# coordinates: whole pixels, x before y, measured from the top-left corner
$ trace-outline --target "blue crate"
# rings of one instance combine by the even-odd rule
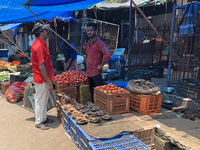
[[[78,140],[78,134],[80,131],[79,132],[79,127],[80,127],[73,118],[70,117],[70,133],[71,137],[76,145],[79,147],[79,146],[78,143],[79,145]]]
[[[79,126],[78,139],[78,143],[80,147],[81,150],[90,150],[89,142],[99,140],[104,141],[109,139],[103,138],[100,139],[94,138],[90,136],[80,127]],[[121,134],[114,136],[116,137],[110,138],[113,139],[119,138],[125,135],[131,134],[131,132],[124,132],[120,133]]]
[[[128,82],[119,81],[115,81],[113,82],[106,82],[106,84],[110,84],[110,83],[114,84],[119,87],[123,88],[127,88],[126,87],[128,83]]]
[[[151,150],[150,148],[143,143],[133,135],[131,134],[127,134],[129,135],[125,135],[120,138],[110,140],[102,141],[101,140],[93,141],[89,142],[89,150],[120,150]]]
[[[63,112],[63,128],[65,126],[67,130],[68,134],[70,131],[70,117],[65,111],[64,109]]]

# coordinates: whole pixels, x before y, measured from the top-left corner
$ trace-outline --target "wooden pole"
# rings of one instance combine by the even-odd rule
[[[154,26],[149,20],[139,7],[137,6],[133,0],[131,0],[132,2],[135,6],[135,7],[141,14],[144,18],[150,25],[157,34],[162,40],[170,49],[171,50],[170,53],[172,52],[179,60],[183,65],[183,66],[189,70],[189,71],[195,78],[196,79],[200,82],[200,81],[195,75],[189,67],[190,66],[187,66],[184,62],[177,54],[172,48],[163,38],[158,32],[156,28]],[[169,70],[168,72],[170,72]]]
[[[49,26],[50,31],[51,31],[55,34],[66,43],[76,51],[77,51],[77,53],[83,56],[83,57],[85,56],[81,53],[74,47],[62,37],[51,28]],[[29,9],[24,5],[23,4],[19,2],[21,5],[34,15],[42,24],[46,25],[44,21],[43,21]]]
[[[20,50],[21,54],[22,54],[30,60],[31,60],[31,58],[27,56],[24,52],[25,51],[23,51],[9,38],[0,28],[1,34],[2,32],[4,36],[14,45],[15,45],[16,48]],[[5,42],[4,41],[4,43],[5,43]],[[19,51],[18,50],[18,52],[19,52]]]

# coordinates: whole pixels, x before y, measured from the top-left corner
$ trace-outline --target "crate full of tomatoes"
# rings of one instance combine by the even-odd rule
[[[73,70],[69,70],[71,71],[64,72],[61,74],[56,75],[54,79],[53,78],[53,82],[58,88],[62,87],[60,88],[73,85],[87,84],[88,82],[88,80],[85,72],[81,71]]]
[[[99,86],[95,87],[94,92],[94,101],[95,105],[99,106],[102,110],[104,110],[110,114],[126,113],[129,112],[130,95],[130,92],[123,88],[119,87],[114,84],[111,83],[107,85]]]

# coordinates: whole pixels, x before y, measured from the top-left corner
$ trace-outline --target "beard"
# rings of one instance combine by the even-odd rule
[[[94,34],[90,34],[87,36],[91,39],[95,37],[96,36],[95,32]]]

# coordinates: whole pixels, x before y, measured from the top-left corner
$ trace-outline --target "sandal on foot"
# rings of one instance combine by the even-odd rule
[[[42,123],[52,123],[56,121],[52,119],[48,119],[48,118]]]
[[[39,124],[34,126],[41,129],[42,130],[48,130],[50,128],[42,123]]]

